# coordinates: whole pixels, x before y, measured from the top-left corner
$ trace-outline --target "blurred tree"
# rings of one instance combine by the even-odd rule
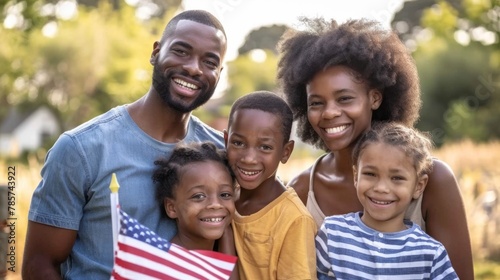
[[[28,61],[33,61],[33,52],[29,52],[27,47],[23,44],[25,41],[23,34],[13,30],[8,30],[0,27],[0,36],[3,42],[10,42],[6,43],[0,44],[0,105],[0,120],[6,115],[10,104],[16,103],[17,104],[21,102],[21,98],[16,95],[10,95],[10,93],[21,87],[24,81],[22,78],[25,75],[32,76],[33,67],[31,65]]]
[[[405,1],[402,9],[395,13],[392,21],[392,25],[393,29],[397,31],[403,41],[414,40],[416,35],[423,29],[421,20],[424,12],[428,11],[434,4],[435,6],[438,0],[416,0],[414,1]],[[461,11],[461,4],[462,0],[448,0],[445,5],[450,5],[454,11]]]
[[[225,90],[223,98],[216,100],[212,100],[207,105],[196,110],[195,114],[208,121],[216,120],[220,118],[226,118],[229,114],[231,106],[236,99],[245,94],[258,90],[264,90],[275,91],[276,87],[277,55],[276,45],[280,38],[287,28],[285,25],[273,25],[271,26],[264,26],[249,32],[243,44],[238,51],[238,57],[232,61],[228,62],[224,71],[228,71],[228,88]]]
[[[423,106],[418,127],[423,130],[430,131],[436,144],[441,145],[446,141],[470,138],[476,141],[484,141],[500,138],[500,130],[496,123],[500,116],[498,109],[500,94],[500,51],[499,47],[500,13],[499,0],[454,0],[444,1],[420,0],[406,2],[401,10],[395,14],[392,25],[414,55],[420,75],[423,97]]]
[[[16,29],[25,31],[29,31],[33,29],[41,28],[45,23],[51,19],[42,13],[39,9],[41,6],[39,0],[0,0],[0,12],[1,10],[0,19],[4,26],[11,29]]]
[[[9,43],[0,45],[0,68],[2,72],[0,79],[0,100],[11,106],[35,106],[39,104],[47,104],[59,111],[65,129],[71,128],[116,105],[132,101],[146,92],[150,83],[151,75],[151,66],[149,62],[153,42],[158,39],[166,21],[158,19],[147,23],[141,22],[134,16],[135,10],[129,6],[124,6],[118,11],[112,9],[110,5],[100,5],[97,9],[78,9],[78,17],[65,21],[49,22],[52,32],[48,32],[45,28],[26,33],[11,29],[0,28],[0,33],[4,39],[8,39]]]
[[[219,103],[216,110],[211,110],[213,113],[220,117],[228,117],[231,106],[236,99],[248,93],[259,90],[263,90],[276,91],[276,75],[278,58],[277,55],[270,50],[255,49],[245,54],[239,55],[235,60],[228,62],[227,66],[229,85],[220,104]],[[205,109],[210,110],[210,107]]]
[[[245,54],[240,56],[236,59],[228,63],[228,78],[231,84],[227,92],[227,101],[232,103],[241,96],[250,92],[258,90],[267,90],[272,91],[276,89],[277,55],[269,50],[255,49]]]
[[[163,18],[167,13],[172,13],[181,7],[182,0],[132,0],[128,1],[122,0],[0,0],[0,19],[4,24],[16,29],[27,31],[35,30],[41,28],[49,22],[60,19],[65,17],[65,12],[79,5],[88,8],[96,8],[101,5],[111,5],[116,12],[125,6],[132,5],[136,8],[136,15],[142,20],[148,20],[156,18]]]
[[[253,30],[246,36],[244,44],[238,49],[238,53],[241,55],[245,54],[254,49],[260,49],[273,51],[276,55],[278,52],[276,47],[280,38],[287,29],[287,25],[273,25],[271,26],[264,26],[257,29]]]
[[[182,0],[132,0],[128,1],[122,0],[76,0],[79,4],[90,7],[97,7],[101,3],[105,1],[111,3],[114,9],[118,10],[127,3],[137,8],[142,9],[146,9],[151,11],[153,17],[163,17],[167,11],[177,10],[180,7]],[[62,1],[64,0],[57,0]]]
[[[489,53],[484,51],[485,47],[477,44],[465,47],[456,43],[450,44],[443,48],[437,48],[433,51],[418,51],[414,53],[421,81],[423,106],[418,127],[423,130],[430,131],[433,135],[434,140],[439,146],[448,140],[456,140],[464,138],[471,138],[477,141],[482,141],[500,137],[500,134],[495,134],[488,128],[488,124],[484,119],[480,121],[477,117],[483,112],[491,111],[490,117],[498,119],[500,116],[492,105],[492,100],[497,99],[490,80],[494,71],[489,66]]]

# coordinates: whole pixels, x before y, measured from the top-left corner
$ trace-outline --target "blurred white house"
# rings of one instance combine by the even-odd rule
[[[16,108],[11,108],[6,116],[0,123],[0,155],[5,156],[17,157],[24,151],[35,150],[43,145],[44,141],[51,137],[57,136],[61,131],[59,123],[55,114],[46,106],[41,106],[34,110],[23,112]]]

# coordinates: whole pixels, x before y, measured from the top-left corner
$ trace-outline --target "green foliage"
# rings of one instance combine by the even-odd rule
[[[228,63],[228,78],[230,82],[229,88],[224,97],[224,104],[221,108],[220,113],[224,116],[228,116],[231,105],[236,99],[248,93],[259,90],[276,91],[276,79],[278,56],[271,51],[265,51],[265,60],[261,62],[255,60],[255,54],[263,54],[264,51],[260,50],[255,50],[244,55],[240,55],[234,60]]]
[[[131,7],[122,0],[80,0],[77,9],[77,16],[69,20],[61,19],[53,12],[42,14],[43,8],[56,6],[61,0],[0,0],[0,20],[4,21],[8,16],[17,15],[22,25],[11,26],[8,30],[5,25],[0,26],[0,38],[9,44],[0,44],[0,103],[8,105],[0,107],[0,120],[4,118],[10,106],[17,106],[28,109],[44,104],[55,110],[62,121],[63,129],[69,129],[119,104],[130,102],[145,93],[150,85],[151,67],[149,59],[154,41],[159,38],[166,22],[181,4],[181,0],[154,0],[158,8],[157,13],[146,21],[141,21],[135,16],[136,10],[145,1],[139,1],[137,7]],[[52,33],[47,33],[52,28]]]
[[[500,138],[500,130],[496,122],[500,117],[498,109],[500,96],[500,53],[498,41],[500,41],[498,7],[493,4],[496,0],[487,0],[429,1],[414,1],[419,3],[420,23],[413,18],[405,23],[410,27],[406,30],[399,28],[401,38],[409,45],[414,45],[414,55],[420,75],[423,98],[423,104],[420,121],[417,126],[423,130],[430,131],[437,145],[441,145],[447,141],[455,141],[467,138],[480,142]],[[399,22],[404,21],[402,15],[410,13],[408,1],[402,10],[396,14],[393,26],[397,28]],[[492,44],[491,37],[496,38],[496,42]]]
[[[463,0],[463,5],[465,9],[465,13],[468,19],[478,24],[484,24],[488,25],[492,23],[498,22],[498,18],[500,15],[491,13],[490,11],[495,11],[495,9],[497,14],[500,3],[498,0]]]
[[[448,38],[452,38],[454,30],[457,24],[458,18],[458,12],[449,4],[445,1],[439,1],[437,4],[423,11],[421,22],[423,26],[430,26],[436,35],[440,37]]]
[[[222,98],[212,100],[204,106],[197,109],[194,114],[208,123],[218,128],[226,128],[226,119],[229,115],[232,104],[240,97],[254,91],[261,90],[276,91],[276,77],[278,57],[273,51],[269,50],[265,51],[260,49],[255,49],[245,54],[238,56],[235,60],[228,62],[223,71],[227,71],[229,84]]]
[[[2,38],[8,38],[9,44],[1,44],[0,49],[0,68],[3,74],[0,79],[0,99],[11,106],[47,104],[60,112],[65,129],[73,127],[119,104],[130,102],[144,94],[149,88],[151,76],[151,67],[149,60],[153,47],[153,42],[159,38],[165,20],[158,20],[145,23],[138,21],[134,15],[135,9],[126,5],[118,11],[112,9],[110,5],[102,5],[97,8],[91,9],[79,8],[77,19],[54,22],[57,27],[57,33],[52,37],[45,36],[40,29],[28,33],[0,28]]]
[[[58,15],[54,12],[57,5],[67,0],[0,0],[0,14],[0,22],[3,22],[6,17],[13,14],[19,15],[22,19],[23,24],[15,28],[21,31],[28,32],[40,29],[48,22],[58,19]],[[145,19],[152,20],[162,18],[176,10],[181,4],[183,0],[140,0],[135,4],[135,8],[139,9],[145,6],[149,9],[155,7],[151,14],[147,15]],[[124,0],[74,0],[79,7],[84,8],[98,8],[99,6],[106,5],[112,7],[113,11],[119,12],[123,8],[129,7]],[[44,13],[40,12],[44,9]],[[52,8],[47,9],[48,6]],[[47,12],[51,10],[53,12]]]
[[[477,117],[477,113],[483,110],[489,110],[492,99],[491,85],[487,88],[483,87],[481,83],[489,83],[488,79],[492,69],[488,67],[488,53],[484,51],[484,47],[478,45],[467,47],[456,44],[449,44],[446,48],[434,52],[426,51],[415,53],[419,74],[422,81],[421,85],[423,104],[419,125],[420,129],[436,133],[440,131],[447,132],[447,136],[441,139],[433,139],[439,144],[448,139],[459,139],[463,136],[472,134],[472,129],[488,131],[485,127],[479,128],[485,122],[474,124],[471,128],[467,124]],[[481,138],[475,132],[477,140],[485,140],[489,137],[484,134]]]
[[[17,90],[15,89],[21,87],[26,75],[27,76],[32,75],[30,72],[31,68],[30,58],[34,55],[24,46],[25,39],[22,33],[11,30],[0,28],[0,38],[5,42],[10,42],[1,44],[0,45],[0,103],[5,104],[20,103],[20,97],[8,94]],[[0,106],[0,119],[7,114],[8,106]]]
[[[252,50],[257,49],[271,50],[276,54],[278,54],[277,48],[277,44],[279,40],[286,30],[288,26],[284,25],[274,25],[270,26],[264,26],[257,29],[253,30],[247,35],[244,43],[238,50],[239,55],[245,54]]]
[[[41,28],[50,18],[44,16],[39,13],[39,8],[47,1],[35,0],[0,0],[0,19],[2,23],[6,16],[10,14],[14,14],[19,16],[24,19],[21,25],[16,28],[27,32]]]

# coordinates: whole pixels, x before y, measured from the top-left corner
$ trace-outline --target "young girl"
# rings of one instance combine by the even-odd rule
[[[230,226],[235,211],[234,200],[234,194],[235,178],[228,164],[225,151],[208,142],[194,142],[189,144],[178,144],[173,151],[170,158],[158,160],[154,163],[159,167],[154,171],[153,179],[157,187],[157,198],[164,209],[168,217],[175,220],[177,225],[177,233],[170,241],[189,250],[214,250],[228,254],[235,255],[234,243]],[[230,236],[224,235],[225,239],[217,246],[216,241],[220,239],[226,231]]]
[[[305,142],[327,151],[315,164],[290,181],[289,185],[293,187],[320,226],[325,216],[361,211],[362,206],[357,197],[352,174],[352,149],[362,133],[369,129],[373,121],[396,121],[410,127],[416,122],[421,102],[418,75],[413,59],[395,33],[381,28],[376,22],[365,20],[352,20],[340,25],[333,21],[316,20],[311,22],[312,30],[287,33],[280,46],[281,58],[279,63],[278,76],[287,100],[297,121],[298,136]],[[444,244],[461,279],[473,279],[472,255],[464,206],[454,174],[444,162],[434,159],[434,169],[429,175],[427,186],[422,196],[411,204],[406,216],[419,225],[430,235]]]
[[[379,123],[363,135],[354,148],[353,157],[354,182],[359,200],[363,206],[364,211],[342,215],[329,216],[325,220],[316,237],[318,279],[457,279],[458,279],[443,245],[421,230],[419,226],[408,220],[404,220],[404,215],[411,201],[419,198],[424,190],[432,167],[432,159],[430,155],[431,141],[417,131],[397,123]]]

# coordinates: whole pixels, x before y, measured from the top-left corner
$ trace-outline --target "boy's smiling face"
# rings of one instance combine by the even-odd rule
[[[288,142],[284,144],[281,119],[277,116],[271,113],[255,109],[240,109],[234,113],[233,120],[228,129],[225,133],[226,145],[229,163],[235,174],[238,182],[243,189],[252,190],[262,185],[267,179],[275,177],[276,171],[280,162],[286,163],[293,149],[293,142]]]

